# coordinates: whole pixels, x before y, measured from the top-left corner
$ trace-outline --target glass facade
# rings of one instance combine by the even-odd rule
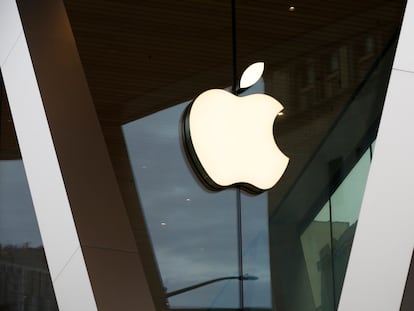
[[[245,308],[295,311],[310,310],[336,310],[369,165],[369,158],[365,152],[375,137],[395,48],[395,44],[405,1],[336,2],[320,4],[312,1],[295,5],[265,1],[223,1],[166,3],[162,1],[136,4],[127,1],[110,5],[114,13],[71,1],[65,1],[93,97],[125,202],[139,242],[148,279],[158,308],[229,309]],[[291,159],[287,171],[275,188],[260,195],[240,194],[241,228],[237,226],[238,189],[211,192],[201,184],[186,157],[180,132],[183,112],[192,100],[207,89],[219,88],[230,90],[247,66],[258,61],[265,61],[265,71],[262,79],[243,96],[253,93],[266,93],[280,101],[285,109],[274,122],[274,135],[279,148]],[[80,17],[80,12],[90,18],[87,26]],[[116,24],[118,14],[123,16],[122,23]],[[242,270],[245,280],[237,279]],[[92,54],[103,48],[105,53]],[[117,34],[108,38],[105,33]]]
[[[368,175],[371,159],[372,146],[370,146],[330,197],[316,216],[307,226],[300,237],[305,264],[313,299],[315,310],[336,310],[338,305],[356,226]]]
[[[3,85],[0,84],[0,167],[0,310],[11,311],[36,310],[57,311],[58,309],[48,268],[41,238],[24,169],[16,139],[14,128]]]
[[[308,162],[293,186],[278,205],[275,213],[270,215],[270,231],[272,279],[274,303],[287,310],[335,310],[338,304],[359,212],[373,148],[372,143],[375,137],[383,99],[377,90],[386,90],[387,78],[393,60],[394,43],[391,42],[381,55],[375,65],[355,92],[338,118]],[[275,287],[282,283],[284,287]],[[274,275],[279,276],[275,280]]]
[[[236,205],[237,193],[234,189],[218,192],[212,192],[206,189],[195,176],[182,149],[181,132],[181,120],[185,109],[190,102],[186,102],[122,126],[136,186],[160,272],[164,288],[168,297],[168,306],[175,307],[219,308],[238,308],[240,302],[239,281],[237,225]],[[250,277],[243,284],[244,305],[248,307],[271,308],[271,302],[269,254],[268,250],[267,199],[266,194],[255,196],[241,194],[242,213],[243,263],[244,274]],[[178,294],[175,291],[213,280],[218,280],[207,285]],[[263,92],[263,80],[245,94]]]
[[[234,190],[215,193],[208,192],[194,178],[181,149],[179,124],[184,110],[189,103],[184,103],[125,125],[123,129],[138,192],[165,290],[170,293],[176,290],[217,278],[238,276],[237,259],[236,212],[236,194]],[[204,286],[187,293],[169,297],[169,305],[173,306],[216,307],[214,306],[238,308],[238,282],[236,278]]]

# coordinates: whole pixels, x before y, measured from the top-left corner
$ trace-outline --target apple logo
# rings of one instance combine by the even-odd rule
[[[289,158],[283,154],[276,144],[273,134],[273,125],[276,117],[283,110],[283,106],[271,96],[263,94],[254,94],[246,96],[238,96],[221,89],[210,89],[201,94],[189,105],[184,113],[183,122],[183,138],[185,150],[197,174],[209,189],[218,190],[237,185],[248,192],[259,193],[274,187],[288,166]],[[238,94],[254,84],[260,79],[264,70],[264,63],[260,62],[251,65],[246,69],[241,78]]]

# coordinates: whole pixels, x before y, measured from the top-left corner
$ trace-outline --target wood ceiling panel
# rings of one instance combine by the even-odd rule
[[[228,71],[231,67],[224,64],[231,62],[231,23],[228,18],[230,11],[230,3],[218,2],[199,2],[191,1],[177,2],[172,6],[168,3],[160,1],[143,2],[113,1],[65,1],[79,50],[97,110],[102,119],[108,120],[121,115],[124,108],[119,100],[138,98],[179,81],[189,79],[200,72],[209,70],[213,66],[222,66]],[[176,104],[165,98],[162,103],[153,104],[139,101],[134,109],[137,115],[144,115],[156,110],[163,106]],[[228,78],[222,80],[220,85],[229,83],[232,74],[228,74]],[[120,119],[113,122],[122,123],[126,120]],[[169,94],[170,98],[174,98],[174,94]],[[114,107],[108,107],[111,102]]]
[[[168,1],[92,1],[64,0],[91,90],[100,119],[122,124],[132,119],[141,117],[158,110],[181,102],[190,98],[206,88],[225,87],[231,85],[231,1],[181,1],[172,3]],[[314,0],[298,3],[295,12],[288,12],[288,3],[268,0],[252,1],[237,1],[237,8],[239,71],[243,69],[257,51],[277,50],[280,45],[287,43],[288,49],[273,56],[273,64],[277,58],[282,64],[290,56],[303,54],[309,48],[301,44],[290,44],[292,40],[345,19],[352,15],[366,14],[380,6],[388,5],[389,9],[382,12],[380,16],[375,17],[379,23],[392,19],[399,8],[399,3],[380,0],[341,2],[337,1],[325,2]],[[337,29],[321,38],[314,37],[312,42],[319,41],[318,46],[327,46],[343,37]],[[354,33],[367,27],[367,21],[362,19],[351,24],[343,31],[344,35]],[[178,81],[191,81],[185,84],[191,88],[186,89],[170,87]],[[155,95],[150,95],[157,92],[165,95]]]

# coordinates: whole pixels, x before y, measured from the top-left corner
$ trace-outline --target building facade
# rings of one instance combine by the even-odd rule
[[[0,62],[2,79],[0,117],[0,310],[233,310],[322,311],[341,310],[410,310],[412,287],[410,268],[414,238],[411,182],[413,152],[410,95],[414,69],[414,45],[409,37],[414,31],[414,6],[412,2],[379,0],[291,3],[268,1],[199,1],[165,2],[47,0],[39,2],[0,0]],[[236,186],[216,192],[205,186],[190,163],[181,134],[184,110],[202,92],[209,89],[237,90],[243,70],[259,60],[266,64],[262,78],[237,96],[265,93],[277,99],[285,108],[276,118],[272,131],[278,146],[290,158],[287,170],[274,188],[254,195]]]

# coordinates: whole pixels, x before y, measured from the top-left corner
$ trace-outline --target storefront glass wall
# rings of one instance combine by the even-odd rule
[[[66,0],[65,4],[105,138],[155,303],[158,309],[234,309],[241,308],[296,311],[309,310],[336,310],[369,165],[369,153],[365,152],[374,139],[380,116],[405,1],[328,2],[323,5],[316,1],[288,5],[271,1],[189,1],[172,3],[162,0],[148,2],[122,1],[92,1]],[[290,159],[287,171],[275,188],[259,195],[253,195],[234,189],[212,192],[199,182],[183,151],[181,124],[184,108],[197,96],[209,88],[230,89],[246,67],[258,60],[266,63],[263,78],[249,91],[268,94],[280,101],[285,108],[274,123],[274,136],[280,148]],[[41,245],[29,199],[22,204],[32,223],[11,237],[3,222],[2,258],[6,258],[3,245],[14,244],[41,252]],[[0,165],[0,184],[4,208],[8,207],[9,183],[15,182],[4,177],[13,174],[23,194],[10,199],[17,203],[29,194],[17,152]],[[242,231],[238,231],[237,212],[239,193],[242,216]],[[242,258],[238,257],[240,237],[242,241]],[[30,239],[19,235],[30,231]],[[41,265],[35,269],[45,269],[44,259]],[[2,138],[5,131],[2,113]],[[242,267],[244,280],[239,280]]]
[[[141,251],[154,298],[158,303],[158,308],[235,309],[242,303],[248,308],[287,310],[334,310],[339,297],[354,229],[368,166],[364,170],[351,194],[344,179],[359,160],[375,136],[392,61],[394,45],[405,1],[339,2],[321,4],[313,1],[290,6],[268,1],[235,1],[236,28],[232,30],[232,2],[214,1],[200,3],[188,2],[173,5],[163,1],[135,4],[125,1],[97,10],[92,6],[73,1],[65,1],[106,140]],[[243,251],[243,273],[252,277],[243,282],[242,300],[240,289],[236,207],[238,189],[210,192],[198,180],[185,155],[180,132],[183,110],[193,99],[207,89],[218,88],[231,89],[234,75],[239,79],[243,69],[257,61],[265,61],[264,78],[250,91],[269,94],[281,102],[285,109],[277,118],[274,127],[275,138],[280,148],[291,159],[287,171],[275,188],[260,195],[241,194]],[[352,224],[342,218],[353,210]],[[85,24],[79,13],[89,16],[89,24]],[[351,196],[356,202],[346,203]]]

